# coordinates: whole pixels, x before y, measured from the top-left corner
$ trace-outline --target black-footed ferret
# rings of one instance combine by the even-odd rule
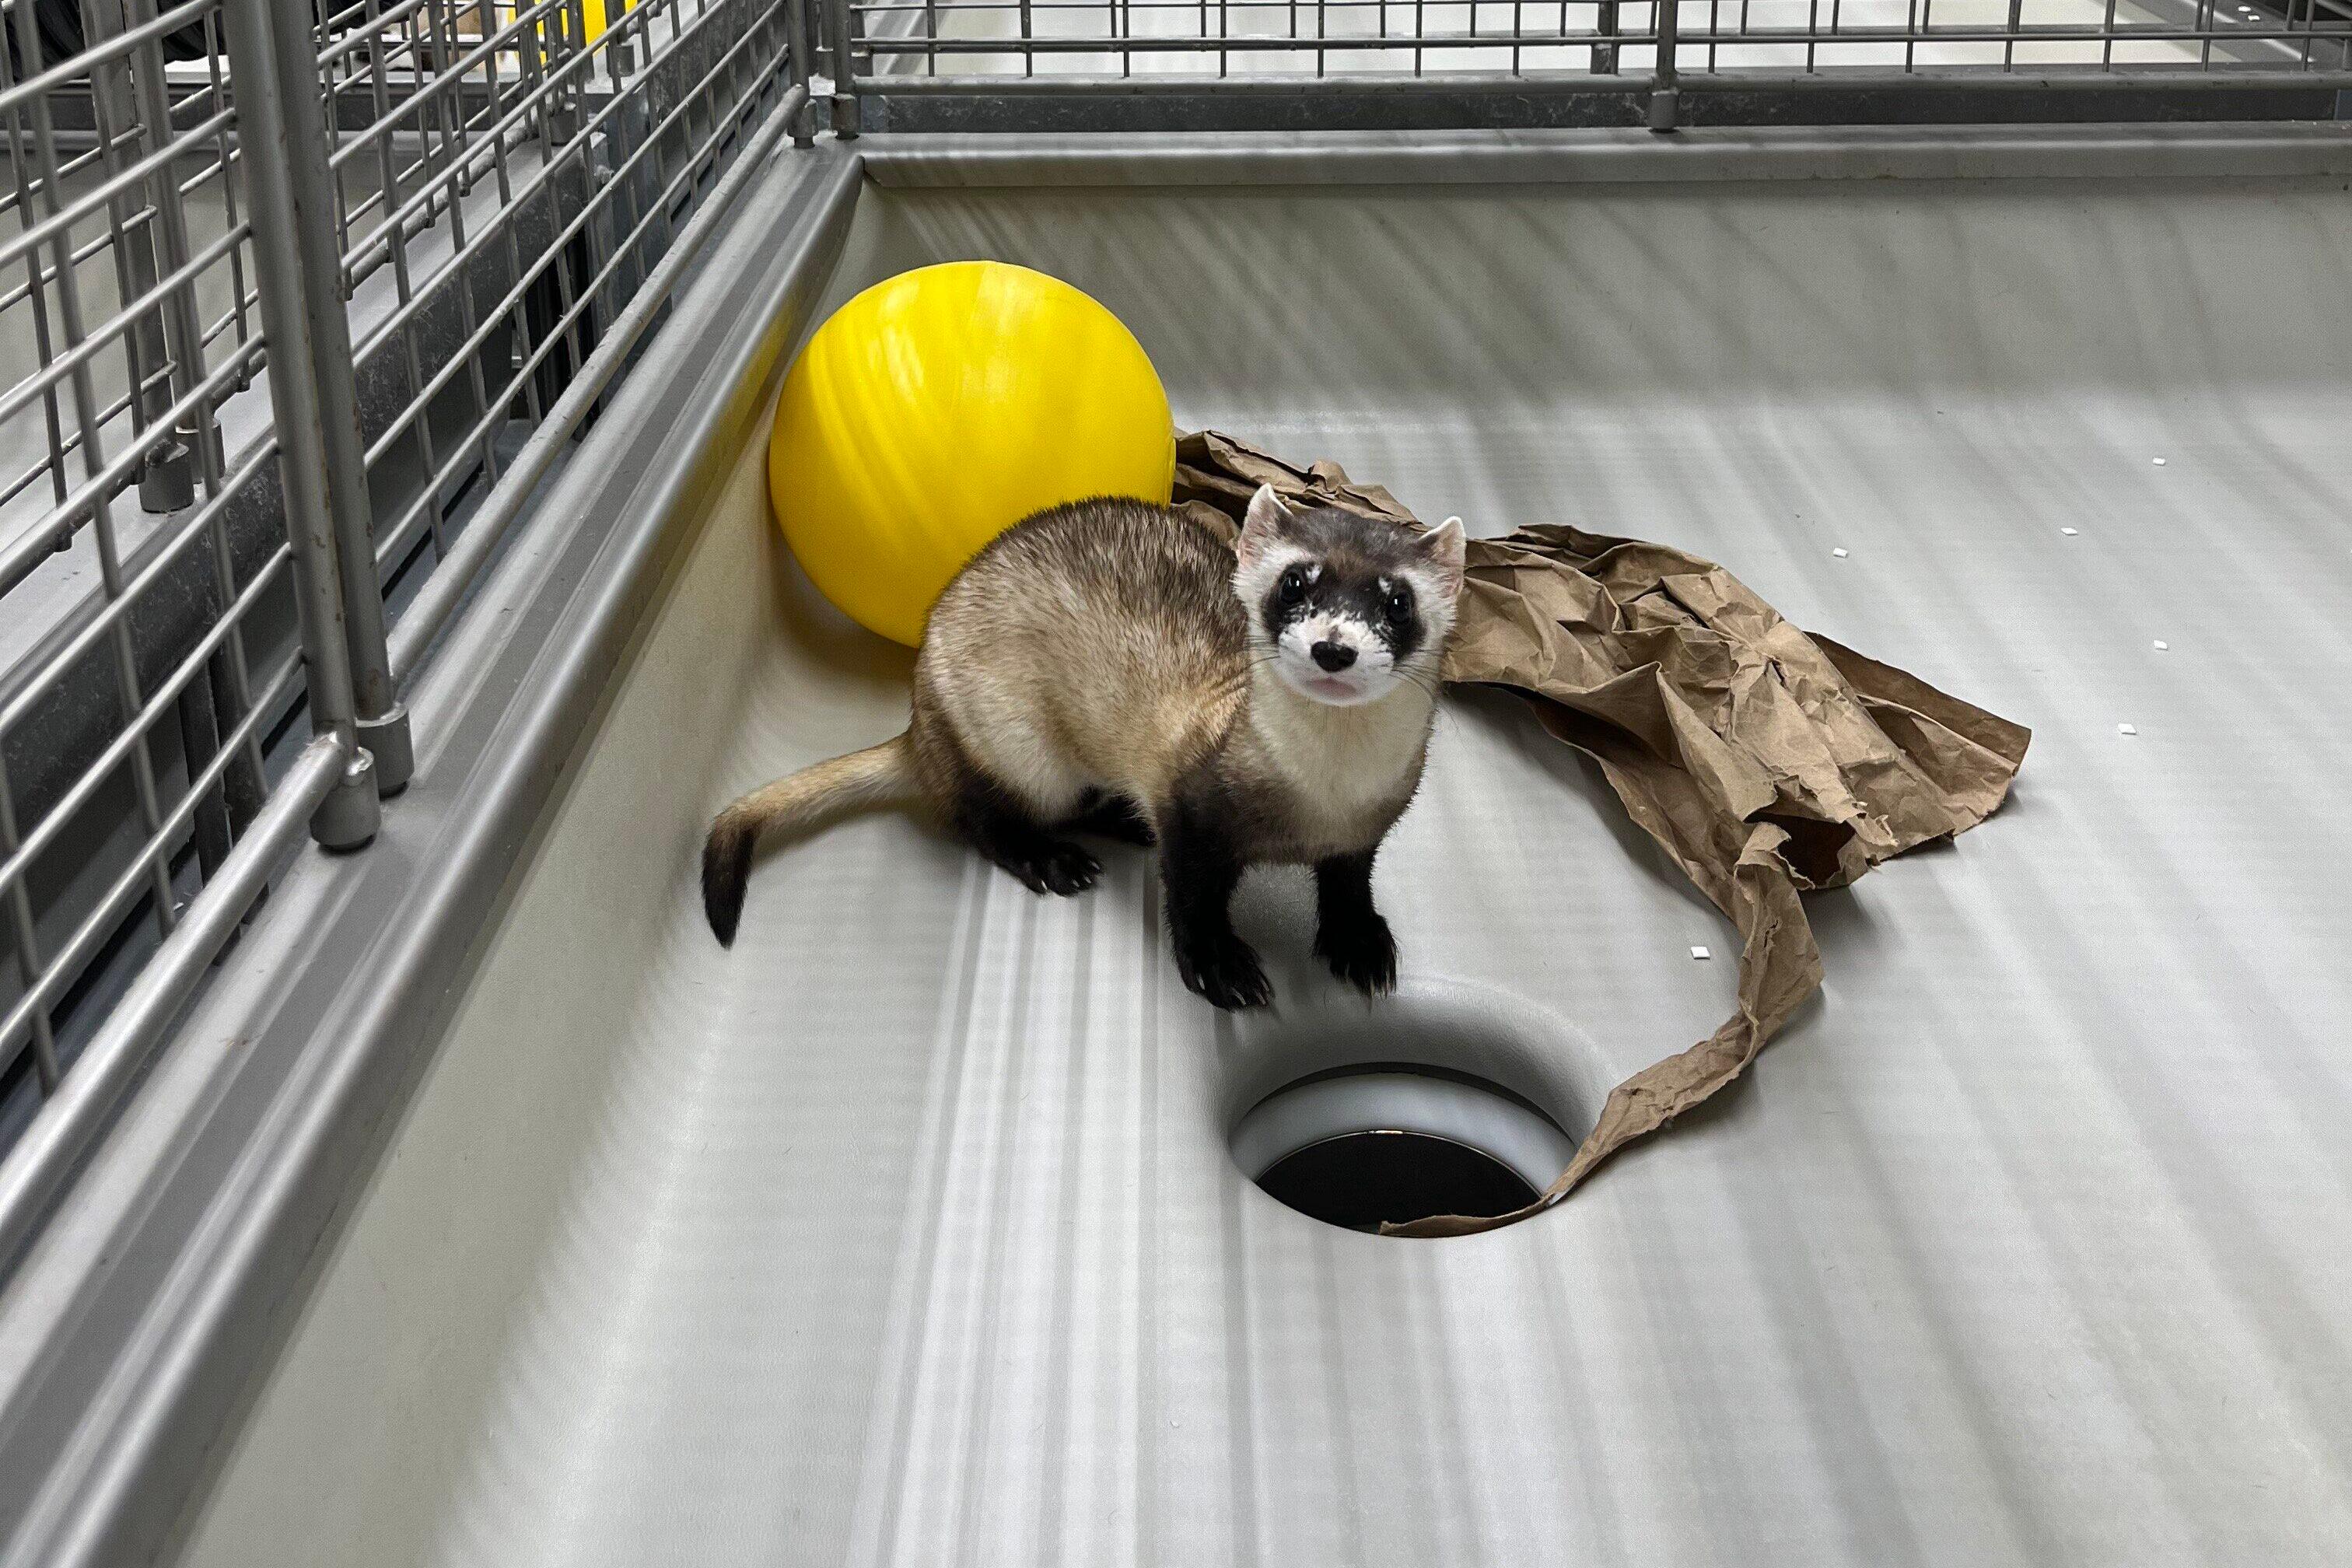
[[[1094,883],[1100,863],[1066,834],[1087,833],[1159,846],[1171,942],[1184,983],[1220,1008],[1265,1005],[1273,993],[1255,953],[1233,929],[1227,905],[1244,868],[1261,862],[1312,865],[1318,891],[1318,953],[1341,979],[1374,994],[1394,985],[1396,944],[1371,896],[1370,871],[1381,841],[1413,795],[1422,773],[1441,664],[1465,571],[1465,536],[1458,518],[1423,534],[1339,510],[1289,508],[1266,486],[1255,494],[1234,551],[1171,509],[1131,500],[1096,500],[1047,510],[1004,532],[961,569],[932,610],[915,668],[910,727],[893,741],[803,769],[740,798],[717,817],[705,846],[701,882],[707,916],[721,944],[732,945],[757,836],[766,826],[813,826],[858,805],[922,800],[982,854],[1039,893],[1075,894]]]

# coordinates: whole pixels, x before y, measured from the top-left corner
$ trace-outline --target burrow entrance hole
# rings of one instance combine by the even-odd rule
[[[1576,1142],[1538,1105],[1507,1089],[1470,1074],[1414,1063],[1368,1063],[1328,1068],[1288,1082],[1258,1100],[1235,1122],[1230,1141],[1237,1164],[1265,1193],[1302,1215],[1345,1228],[1378,1234],[1382,1226],[1446,1215],[1496,1218],[1532,1204],[1573,1155]]]

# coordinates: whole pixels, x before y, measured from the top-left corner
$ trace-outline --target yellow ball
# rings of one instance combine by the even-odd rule
[[[860,292],[817,330],[785,381],[771,439],[770,479],[773,508],[789,544],[820,592],[862,626],[909,647],[919,643],[929,609],[955,573],[995,535],[1040,509],[1099,495],[1169,500],[1174,467],[1172,422],[1164,390],[1139,342],[1111,312],[1071,285],[1022,267],[984,261],[941,264],[903,273]]]

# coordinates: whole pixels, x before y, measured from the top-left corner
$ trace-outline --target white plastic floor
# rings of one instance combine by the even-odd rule
[[[1297,883],[1255,883],[1245,921],[1275,958],[1283,1016],[1236,1029],[1182,992],[1165,957],[1140,853],[1079,900],[1043,902],[902,819],[866,820],[766,859],[731,955],[700,927],[689,865],[706,814],[744,786],[898,726],[906,663],[817,604],[773,536],[755,448],[675,582],[533,857],[455,1026],[194,1528],[185,1560],[209,1564],[1051,1563],[2317,1564],[2352,1561],[2352,993],[2344,959],[2352,471],[2352,204],[2341,184],[2044,183],[1580,186],[1536,191],[868,193],[835,295],[906,265],[982,254],[1049,268],[1119,310],[1158,361],[1180,416],[1349,468],[1486,532],[1549,519],[1665,540],[1723,561],[1788,615],[2035,729],[2014,804],[1980,830],[1813,902],[1829,984],[1742,1086],[1535,1222],[1475,1239],[1404,1243],[1323,1228],[1257,1194],[1225,1155],[1226,1120],[1281,1069],[1352,1037],[1368,1053],[1463,1033],[1537,1044],[1485,1064],[1560,1105],[1707,1032],[1730,1005],[1729,931],[1650,849],[1587,769],[1495,697],[1450,703],[1427,787],[1382,859],[1378,889],[1404,942],[1407,1005],[1350,1012],[1307,972]]]

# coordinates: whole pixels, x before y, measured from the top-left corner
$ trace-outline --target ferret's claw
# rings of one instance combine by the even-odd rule
[[[1177,952],[1180,973],[1188,987],[1218,1007],[1230,1011],[1269,1005],[1274,991],[1254,950],[1237,937],[1231,937]]]

